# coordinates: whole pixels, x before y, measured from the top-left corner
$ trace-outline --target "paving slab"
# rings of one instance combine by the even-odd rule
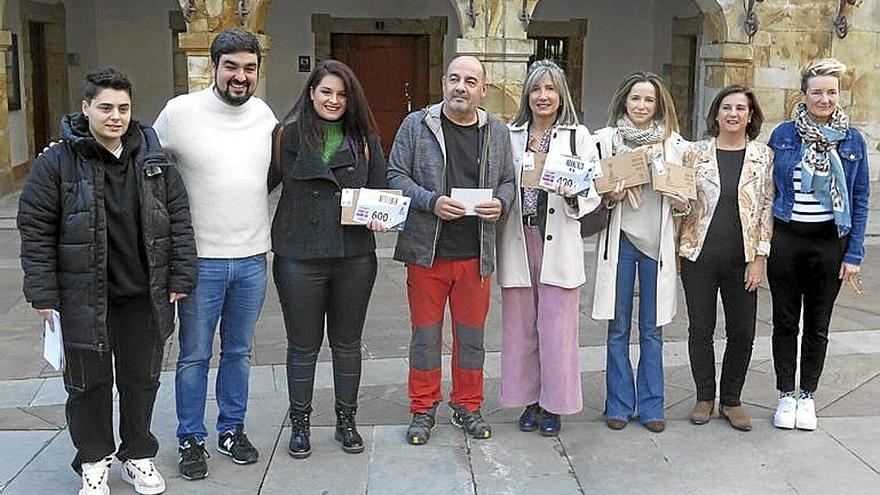
[[[867,382],[843,396],[836,401],[825,407],[819,413],[821,417],[834,417],[838,418],[847,417],[857,417],[874,416],[878,414],[877,402],[880,397],[880,376],[876,376]]]
[[[4,380],[0,381],[0,409],[23,406],[27,406],[35,396],[41,385],[41,380],[26,379],[21,380]]]
[[[430,493],[434,495],[459,495],[474,494],[474,483],[466,444],[459,428],[443,423],[437,427],[428,444],[419,446],[410,446],[405,443],[406,426],[375,426],[373,432],[374,444],[372,454],[372,461],[368,475],[367,492],[371,495],[394,495],[406,493]]]
[[[160,442],[160,450],[156,460],[157,467],[166,479],[167,493],[203,494],[207,495],[228,494],[253,494],[257,493],[273,457],[287,408],[287,401],[276,398],[250,399],[246,421],[248,437],[261,453],[257,463],[243,466],[237,465],[216,450],[217,436],[214,427],[217,416],[216,401],[208,401],[206,405],[206,424],[209,433],[206,446],[211,456],[208,460],[209,468],[209,476],[206,480],[189,481],[182,478],[177,471],[177,461],[176,416],[173,403],[157,404],[153,422],[153,430]]]
[[[270,464],[261,488],[261,493],[268,494],[295,493],[305,495],[346,495],[366,493],[369,467],[375,446],[372,427],[360,427],[359,430],[365,442],[365,452],[356,455],[344,453],[334,438],[335,427],[312,427],[310,440],[313,454],[305,459],[295,459],[286,453],[290,434],[290,428],[284,428],[279,439],[276,454]]]
[[[0,432],[0,443],[10,448],[0,449],[0,490],[5,495],[27,495],[57,493],[74,493],[78,490],[79,478],[69,467],[70,457],[64,462],[56,462],[59,439],[65,436],[64,432],[48,431],[10,432]],[[74,483],[68,485],[67,480]]]
[[[65,406],[62,404],[54,404],[52,405],[35,406],[19,407],[20,410],[38,418],[47,423],[56,429],[61,429],[66,427],[67,420],[66,419]]]
[[[641,425],[631,423],[621,431],[612,431],[600,423],[567,424],[561,432],[559,437],[585,493],[609,495],[622,494],[632,494],[636,487],[641,487],[653,494],[682,493],[683,480],[679,478],[674,469],[661,453],[656,434],[650,433]]]
[[[527,494],[573,494],[580,493],[581,489],[565,454],[564,447],[556,437],[542,437],[536,432],[520,432],[513,423],[496,425],[493,434],[493,438],[485,441],[468,439],[474,482],[478,494],[512,495]]]
[[[29,430],[57,430],[57,426],[19,408],[8,408],[0,409],[0,431]]]
[[[877,484],[880,480],[880,476],[851,452],[820,428],[811,432],[796,430],[781,430],[774,428],[768,422],[762,429],[752,430],[759,435],[748,435],[749,440],[755,443],[763,461],[779,480],[779,485],[770,485],[764,490],[775,489],[780,490],[784,487],[791,487],[800,495],[825,495],[830,494],[865,495],[877,493]],[[824,423],[825,419],[820,419],[820,425]]]
[[[37,393],[29,405],[34,406],[43,405],[62,404],[66,402],[67,394],[64,385],[62,377],[54,377],[42,380],[42,384]]]
[[[820,424],[820,428],[827,433],[836,441],[869,467],[880,477],[880,444],[878,440],[880,436],[880,417],[874,416],[873,417],[851,418],[822,418]]]

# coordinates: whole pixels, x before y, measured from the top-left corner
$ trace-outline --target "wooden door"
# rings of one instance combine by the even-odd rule
[[[35,22],[29,22],[29,38],[32,66],[32,93],[28,96],[32,99],[33,117],[32,121],[35,155],[40,153],[50,140],[49,104],[48,99],[48,75],[46,41],[44,24]]]
[[[422,108],[428,104],[428,35],[333,34],[331,38],[331,56],[350,66],[363,86],[367,99],[378,125],[385,154],[389,153],[398,128],[404,117],[411,111]]]

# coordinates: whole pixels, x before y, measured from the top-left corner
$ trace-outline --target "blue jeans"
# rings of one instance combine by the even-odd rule
[[[637,412],[641,423],[664,419],[664,381],[662,357],[662,329],[656,325],[657,261],[642,253],[621,232],[617,268],[615,317],[608,325],[606,373],[606,395],[605,414],[607,418],[628,420]],[[629,354],[629,345],[636,271],[638,271],[640,292],[639,297],[639,336],[640,354],[637,373],[637,384],[634,380]]]
[[[245,258],[221,259],[198,258],[198,281],[194,293],[179,303],[180,328],[179,332],[180,350],[176,371],[176,405],[178,421],[177,435],[180,440],[191,435],[201,442],[208,436],[204,421],[208,374],[215,331],[219,321],[221,345],[221,352],[216,384],[216,395],[219,411],[216,428],[219,434],[244,424],[248,395],[249,361],[252,347],[254,328],[265,298],[267,274],[265,253]]]

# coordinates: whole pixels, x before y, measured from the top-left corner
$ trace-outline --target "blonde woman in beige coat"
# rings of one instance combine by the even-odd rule
[[[623,429],[634,416],[650,431],[658,433],[665,429],[663,364],[662,359],[662,326],[670,322],[676,312],[676,247],[674,210],[683,216],[689,207],[684,197],[662,195],[652,190],[650,185],[628,188],[621,182],[615,191],[605,194],[604,199],[612,210],[608,228],[600,233],[597,246],[597,266],[592,314],[593,319],[608,320],[605,417],[607,426],[615,430]],[[624,151],[641,150],[668,163],[681,164],[683,154],[690,143],[679,136],[675,110],[668,89],[660,77],[652,73],[639,72],[630,75],[618,86],[609,108],[609,128],[598,130],[597,137],[602,156],[606,158]],[[639,281],[639,336],[640,354],[637,377],[633,376],[629,353],[629,344],[636,274]]]
[[[533,160],[536,153],[545,153],[549,156],[574,155],[588,163],[597,155],[588,129],[578,123],[564,73],[555,63],[545,60],[536,62],[531,66],[524,85],[520,110],[510,127],[511,144],[518,193],[505,222],[498,232],[497,244],[498,282],[501,287],[502,303],[501,404],[512,407],[526,407],[517,424],[522,431],[537,431],[546,436],[556,435],[561,427],[560,415],[572,414],[582,410],[578,339],[580,286],[586,281],[583,246],[578,219],[599,206],[600,198],[591,188],[587,195],[573,195],[565,187],[553,192],[521,187],[521,174],[525,159]]]

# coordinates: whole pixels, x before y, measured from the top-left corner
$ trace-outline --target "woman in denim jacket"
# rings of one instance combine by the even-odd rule
[[[843,281],[847,281],[858,287],[860,266],[864,257],[864,238],[868,211],[869,181],[866,145],[861,133],[849,125],[849,118],[838,104],[840,79],[847,67],[833,58],[813,62],[802,74],[802,101],[796,109],[797,119],[780,124],[774,131],[768,144],[775,152],[774,177],[776,196],[773,204],[774,234],[768,266],[768,275],[773,307],[773,359],[780,396],[773,424],[779,428],[813,430],[817,424],[813,399],[824,364],[829,324],[834,303]],[[797,340],[802,307],[804,320],[800,367],[800,393],[795,397],[795,371],[797,367]]]

